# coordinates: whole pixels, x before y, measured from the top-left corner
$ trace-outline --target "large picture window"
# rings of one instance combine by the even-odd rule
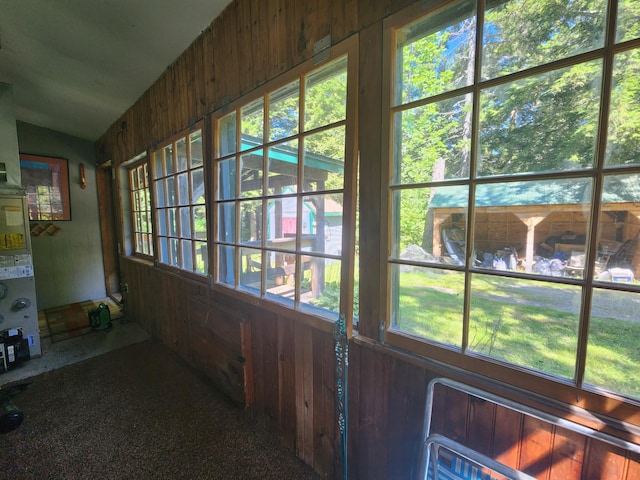
[[[157,257],[159,263],[204,276],[208,274],[207,236],[202,129],[197,129],[179,136],[153,152],[153,187],[156,211],[157,245]]]
[[[214,240],[216,260],[215,282],[263,298],[294,309],[333,319],[341,312],[351,315],[350,294],[345,293],[352,287],[353,254],[353,225],[350,219],[354,210],[355,193],[348,187],[355,175],[354,122],[348,112],[354,108],[353,93],[349,84],[349,56],[343,54],[326,63],[280,82],[261,96],[242,101],[214,120],[215,174],[215,227]]]
[[[390,51],[388,124],[389,128],[389,289],[387,341],[469,368],[475,364],[505,366],[591,391],[606,391],[640,399],[640,324],[637,313],[640,306],[640,49],[637,2],[596,0],[570,2],[506,0],[479,2],[465,0],[452,2],[419,17],[397,16],[386,24]]]

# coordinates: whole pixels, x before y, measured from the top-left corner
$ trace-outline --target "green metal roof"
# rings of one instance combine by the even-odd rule
[[[591,179],[560,179],[548,181],[513,182],[478,185],[476,191],[476,206],[481,207],[545,205],[567,205],[588,204],[591,200]],[[640,175],[630,176],[610,176],[606,178],[602,197],[604,203],[640,202]],[[430,203],[431,208],[440,208],[466,207],[468,202],[468,186],[461,185],[436,187],[434,195]]]
[[[336,159],[309,151],[305,151],[304,163],[306,167],[310,167],[329,172],[344,173],[344,161],[341,159]],[[295,164],[298,163],[298,149],[287,145],[280,144],[269,148],[269,158],[287,163]],[[263,145],[262,140],[248,135],[242,135],[241,142],[241,151],[249,150],[259,146]],[[255,155],[262,156],[263,149],[259,149],[252,152]]]

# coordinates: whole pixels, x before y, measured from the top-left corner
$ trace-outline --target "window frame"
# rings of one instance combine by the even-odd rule
[[[205,122],[201,120],[156,145],[149,153],[151,193],[154,227],[154,263],[156,267],[164,269],[203,283],[209,281],[211,268],[210,241],[210,227],[209,188],[207,164],[207,130],[205,126]],[[193,208],[195,206],[204,206],[205,213],[206,236],[204,240],[197,239],[193,221],[190,227],[191,231],[189,236],[182,236],[179,230],[175,235],[171,235],[169,231],[164,235],[160,235],[159,218],[159,211],[166,212],[171,208],[178,210],[183,207]],[[191,249],[193,257],[193,265],[191,270],[162,261],[160,244],[162,238],[182,240],[186,239],[191,242]],[[178,194],[177,178],[179,174],[186,174],[189,188],[189,203],[180,204],[177,199],[175,205],[166,205],[167,191],[164,192],[165,206],[158,207],[158,192],[155,186],[159,180],[164,181],[169,178],[174,178],[176,183],[176,199]],[[202,166],[194,168],[191,167],[190,142],[191,135],[200,130],[202,146]],[[193,202],[191,172],[202,168],[203,184],[203,204]],[[175,167],[176,153],[176,142],[185,139],[185,147],[187,151],[188,165],[185,170],[178,171]],[[194,244],[196,241],[203,244],[206,252],[205,264],[206,272],[200,273],[196,271],[197,255]],[[167,174],[164,156],[165,148],[171,145],[175,171]],[[159,177],[156,171],[156,156],[159,152],[162,156],[163,172]],[[182,248],[178,248],[178,258],[182,265]],[[179,214],[176,214],[176,221],[180,230],[180,221]],[[165,218],[168,230],[170,220]],[[170,252],[166,252],[169,257]]]
[[[480,273],[515,279],[540,279],[539,275],[521,272],[488,272],[473,266],[468,257],[463,266],[454,269],[464,273],[464,290],[463,339],[460,349],[419,338],[392,328],[392,304],[391,287],[393,259],[393,191],[397,188],[393,184],[394,142],[394,113],[406,107],[407,103],[394,103],[396,96],[396,33],[403,27],[454,4],[458,0],[445,0],[427,9],[417,2],[383,21],[382,175],[382,209],[380,219],[380,239],[381,265],[379,310],[382,316],[379,340],[392,350],[409,357],[416,355],[443,368],[459,369],[507,384],[527,392],[581,407],[615,419],[640,425],[640,415],[637,410],[640,400],[583,384],[592,296],[595,288],[607,290],[638,293],[639,289],[624,284],[599,282],[593,279],[593,267],[596,253],[592,247],[588,249],[584,280],[575,281],[563,278],[560,283],[583,286],[579,318],[579,330],[577,334],[576,373],[574,379],[566,379],[536,371],[467,350],[471,275]],[[602,183],[605,176],[625,173],[630,175],[640,172],[640,166],[604,167],[613,62],[615,54],[640,47],[640,39],[619,43],[614,42],[616,12],[609,7],[606,22],[607,39],[602,47],[564,59],[487,80],[480,79],[480,69],[475,68],[473,85],[454,89],[456,95],[474,93],[474,126],[471,141],[471,166],[477,161],[478,139],[477,133],[479,93],[484,89],[555,69],[562,66],[592,59],[602,59],[603,63],[600,108],[598,117],[595,161],[592,169],[553,173],[536,173],[523,176],[527,181],[562,178],[592,178],[594,183],[588,218],[591,224],[587,245],[597,244],[600,224]],[[429,183],[432,187],[441,184],[469,184],[470,194],[466,214],[466,245],[473,245],[472,233],[475,216],[474,186],[507,181],[509,175],[490,177],[477,176],[472,172],[467,179]],[[481,37],[484,12],[476,11],[476,36]],[[482,55],[481,42],[475,40],[475,56]],[[427,264],[429,268],[452,268],[445,265]],[[445,98],[454,96],[447,92],[436,97]],[[472,248],[466,248],[466,254],[470,255]]]
[[[212,223],[210,229],[213,264],[211,268],[212,288],[258,305],[262,308],[287,315],[294,314],[304,323],[329,332],[333,323],[338,317],[338,313],[331,317],[314,313],[311,309],[299,308],[297,302],[293,307],[268,297],[264,283],[265,269],[260,269],[263,279],[260,293],[256,295],[240,288],[236,264],[234,276],[234,287],[217,280],[219,261],[218,247],[228,245],[217,240],[216,233],[219,227],[218,196],[219,187],[218,160],[240,157],[247,151],[237,147],[234,154],[220,155],[219,134],[219,120],[236,110],[236,143],[241,134],[241,116],[242,108],[262,99],[263,103],[263,140],[260,147],[266,149],[282,143],[282,139],[268,139],[268,127],[270,120],[266,112],[269,95],[294,82],[303,80],[324,66],[342,57],[347,57],[347,77],[345,115],[343,120],[304,131],[299,120],[297,133],[285,138],[297,141],[298,157],[298,183],[302,174],[302,139],[309,136],[309,132],[321,133],[330,129],[345,127],[344,182],[341,192],[343,196],[341,253],[337,256],[341,262],[339,311],[346,316],[348,332],[351,336],[353,318],[355,250],[355,222],[357,202],[357,168],[358,164],[357,133],[358,43],[358,36],[354,35],[329,49],[329,55],[321,60],[312,58],[212,113],[210,117],[212,145],[211,154],[206,158],[211,174],[210,183],[213,187],[210,198]],[[324,189],[320,191],[305,191],[292,194],[299,202],[302,197],[335,193],[339,190]],[[289,196],[268,194],[265,188],[259,198],[264,202],[283,199]],[[271,251],[275,248],[270,245],[265,233],[259,249],[263,251]],[[238,249],[247,248],[238,237],[229,245]],[[295,253],[298,257],[302,251],[300,244],[296,242]],[[299,105],[304,103],[304,87],[299,99]],[[300,276],[299,262],[296,262],[296,279]],[[236,202],[242,197],[239,191],[236,196]],[[269,178],[264,175],[263,187]],[[329,258],[320,253],[319,258]],[[303,116],[299,110],[298,119]]]
[[[155,245],[155,225],[154,204],[152,196],[151,181],[151,167],[149,158],[145,152],[142,158],[134,159],[133,163],[128,163],[124,165],[127,176],[127,187],[129,195],[129,205],[128,214],[131,232],[131,252],[130,256],[137,257],[151,261],[154,259]],[[149,206],[148,215],[149,231],[145,232],[138,232],[136,228],[138,209],[136,211],[135,192],[132,186],[132,175],[134,170],[138,170],[138,175],[140,175],[140,169],[145,170],[146,166],[146,189],[149,196]],[[150,253],[145,253],[142,251],[138,250],[138,234],[147,235],[150,247]],[[143,188],[137,191],[144,190]]]

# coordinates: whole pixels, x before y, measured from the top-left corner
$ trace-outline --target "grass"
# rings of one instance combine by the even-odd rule
[[[579,323],[580,287],[490,276],[474,275],[471,286],[472,293],[469,316],[469,350],[508,362],[569,379],[574,377]],[[619,292],[606,292],[601,298],[609,297],[611,308],[605,309],[609,314],[594,314],[591,319],[585,376],[586,383],[630,396],[640,397],[640,351],[637,347],[640,336],[640,322],[629,318],[628,312],[637,311],[638,294]],[[461,346],[463,305],[464,277],[457,273],[437,273],[433,270],[425,269],[419,272],[404,272],[400,274],[397,328],[410,334],[457,346]]]
[[[482,275],[474,275],[472,279],[468,346],[469,350],[507,362],[568,379],[573,378],[575,373],[581,290],[578,286]],[[640,399],[640,351],[637,347],[640,340],[640,319],[636,313],[640,307],[640,294],[611,291],[595,291],[590,328],[584,383]],[[462,342],[462,323],[464,300],[464,276],[459,273],[444,273],[440,270],[426,268],[419,271],[401,272],[397,310],[399,314],[395,327],[409,334],[447,344],[460,346]],[[335,312],[340,298],[339,281],[339,265],[327,265],[326,289],[321,297],[312,301],[316,306]],[[358,289],[356,275],[355,297]]]

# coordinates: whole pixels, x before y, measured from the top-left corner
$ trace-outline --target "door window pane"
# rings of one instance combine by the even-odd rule
[[[341,262],[338,260],[332,260],[310,255],[304,255],[300,258],[302,273],[300,283],[300,309],[312,312],[319,310],[319,314],[325,316],[329,314],[336,319],[340,309],[340,292]]]
[[[240,263],[240,287],[255,294],[260,294],[262,282],[262,251],[260,250],[247,248],[241,248]]]
[[[304,130],[307,131],[346,119],[347,91],[347,58],[343,57],[309,75],[306,80],[305,89],[305,103],[304,107],[305,117]]]
[[[599,108],[602,67],[602,60],[597,60],[548,72],[483,90],[480,98],[479,157],[478,176],[486,176],[572,170],[590,168],[594,164]]]
[[[399,184],[419,183],[468,177],[471,158],[471,146],[470,137],[472,93],[398,112],[394,116],[394,129],[397,133],[398,140],[394,149],[394,183]]]
[[[428,188],[402,189],[394,192],[393,201],[392,258],[423,263],[432,263],[462,266],[465,262],[466,229],[468,197],[468,186],[444,186]]]
[[[296,191],[298,182],[298,141],[295,140],[275,145],[268,149],[268,162],[267,166],[268,170],[267,187],[267,191],[268,195],[277,195],[285,193],[292,193]]]
[[[261,196],[263,191],[263,174],[264,170],[263,163],[263,151],[261,148],[250,153],[245,154],[240,157],[241,182],[240,186],[241,198],[247,198]]]
[[[640,337],[640,324],[637,313],[640,309],[640,292],[623,292],[612,290],[597,289],[593,290],[592,308],[585,374],[585,383],[594,386],[625,395],[640,398],[640,350],[638,344]]]
[[[607,0],[591,0],[582,8],[577,8],[576,2],[532,2],[524,0],[495,0],[487,2],[485,17],[483,47],[483,63],[482,78],[487,79],[515,72],[599,48],[604,46]],[[583,10],[588,8],[588,14]]]
[[[640,74],[640,48],[617,54],[614,61],[611,97],[611,112],[609,118],[606,158],[606,166],[640,165],[640,134],[640,90],[637,79]]]
[[[313,191],[331,189],[344,189],[345,127],[337,127],[306,136],[304,140],[303,175],[303,185],[305,191]]]
[[[581,298],[581,287],[548,282],[475,274],[472,275],[468,350],[517,365],[570,379],[574,377]]]
[[[299,79],[269,95],[269,141],[290,137],[298,133],[299,115]]]
[[[236,112],[234,111],[219,120],[219,132],[217,145],[220,150],[220,156],[223,156],[237,152],[236,139]]]
[[[637,0],[620,0],[618,4],[618,12],[616,38],[616,42],[622,42],[634,39],[640,37],[640,22],[638,22],[638,18],[640,18],[640,2]]]
[[[241,131],[242,137],[241,150],[247,150],[263,143],[264,127],[264,103],[263,99],[260,99],[242,108],[241,115]]]
[[[598,252],[595,270],[596,279],[602,281],[635,284],[640,274],[640,173],[631,175],[609,175],[604,178],[599,229],[598,246]]]
[[[267,200],[267,232],[266,239],[268,247],[296,252],[297,224],[298,219],[297,208],[297,197],[293,196]]]
[[[457,89],[472,84],[474,76],[474,51],[476,17],[474,1],[455,2],[455,3],[438,13],[425,18],[398,30],[396,48],[398,77],[395,91],[396,105],[407,103]]]
[[[391,302],[392,308],[391,329],[396,329],[414,336],[460,348],[462,343],[463,325],[464,285],[464,273],[454,271],[414,266],[393,264],[391,268]],[[437,309],[428,307],[438,305]]]

